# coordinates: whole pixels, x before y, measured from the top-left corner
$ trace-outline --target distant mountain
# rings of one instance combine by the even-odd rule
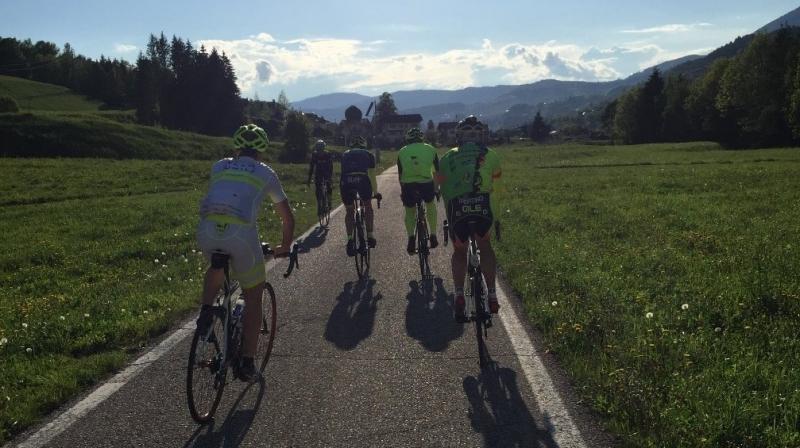
[[[770,32],[778,30],[781,26],[800,26],[800,6],[798,8],[786,14],[762,27],[756,32]]]
[[[523,85],[502,85],[486,87],[472,87],[456,90],[414,90],[393,92],[392,96],[400,113],[420,113],[425,121],[452,121],[469,114],[475,114],[493,127],[513,127],[530,120],[538,110],[545,116],[554,116],[572,113],[614,99],[631,87],[645,82],[656,67],[665,75],[680,74],[692,79],[702,76],[715,60],[735,56],[745,49],[755,36],[751,34],[736,39],[704,56],[690,55],[664,62],[631,75],[626,78],[608,82],[563,81],[550,79]],[[331,121],[337,122],[344,118],[344,109],[353,104],[365,111],[373,98],[353,93],[335,93],[311,98],[294,103],[294,107],[304,111],[316,113]],[[760,28],[757,32],[771,32],[783,26],[800,26],[800,7]]]
[[[303,111],[310,111],[322,109],[337,109],[343,106],[345,108],[351,105],[355,105],[360,108],[363,105],[368,105],[374,98],[356,93],[332,93],[317,96],[296,102],[292,103],[292,106]],[[342,118],[344,117],[344,109],[341,110]]]
[[[704,58],[702,55],[688,55],[683,57],[662,63],[633,74],[627,78],[625,78],[626,85],[640,84],[646,81],[652,72],[654,68],[658,68],[661,73],[665,73],[672,69],[685,63]]]

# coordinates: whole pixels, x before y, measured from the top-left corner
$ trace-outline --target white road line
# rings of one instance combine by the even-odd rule
[[[503,289],[497,284],[496,292],[502,305],[499,312],[500,319],[508,335],[519,362],[535,396],[540,412],[547,418],[549,425],[548,429],[553,439],[560,448],[585,448],[586,445],[579,430],[571,418],[541,359],[538,355],[536,350]]]

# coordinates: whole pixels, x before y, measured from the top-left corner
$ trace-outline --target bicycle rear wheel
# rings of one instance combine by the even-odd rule
[[[424,221],[418,220],[417,223],[417,248],[419,260],[420,272],[423,281],[430,279],[431,275],[429,261],[428,234],[427,227]]]
[[[260,371],[263,373],[268,362],[273,348],[277,327],[277,317],[276,298],[274,290],[271,284],[267,281],[262,299],[262,322],[259,335],[259,339],[256,354],[256,365],[260,365]]]
[[[202,424],[209,422],[212,418],[220,401],[226,383],[227,365],[223,361],[222,348],[226,342],[224,322],[219,316],[215,315],[209,332],[205,334],[195,331],[192,341],[189,356],[187,370],[187,397],[190,414],[195,421]]]
[[[487,312],[484,301],[485,297],[485,292],[483,288],[481,274],[479,270],[476,276],[471,278],[474,297],[475,311],[474,319],[478,349],[479,363],[479,367],[484,367],[488,361],[488,353],[485,342],[484,334],[486,326]]]
[[[357,215],[356,224],[356,232],[355,239],[356,251],[355,260],[357,272],[359,279],[366,277],[369,271],[370,255],[370,251],[366,239],[364,223],[361,215]]]

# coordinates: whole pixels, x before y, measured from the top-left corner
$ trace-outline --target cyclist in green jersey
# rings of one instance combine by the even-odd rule
[[[490,195],[493,190],[493,182],[502,176],[498,154],[483,144],[487,127],[473,116],[469,116],[458,123],[456,130],[457,146],[446,153],[440,160],[436,178],[445,202],[454,250],[451,260],[455,291],[455,306],[456,318],[462,322],[465,318],[464,286],[467,260],[467,242],[471,236],[476,242],[481,254],[481,269],[484,275],[488,290],[489,308],[492,313],[497,313],[499,309],[495,287],[496,267],[496,259],[491,244],[489,231],[494,222]]]
[[[411,255],[415,254],[416,246],[415,235],[416,213],[416,204],[418,199],[425,201],[426,218],[429,231],[429,248],[436,248],[439,244],[436,236],[437,220],[437,209],[433,201],[436,194],[436,189],[434,183],[434,173],[438,170],[439,160],[435,149],[430,145],[424,142],[423,133],[419,128],[412,128],[407,133],[405,138],[406,144],[398,153],[398,165],[399,179],[401,186],[401,199],[405,209],[405,225],[408,237],[407,252]]]

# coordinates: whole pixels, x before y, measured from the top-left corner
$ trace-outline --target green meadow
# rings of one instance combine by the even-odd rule
[[[199,202],[206,189],[212,161],[205,160],[173,161],[141,160],[0,158],[0,170],[10,175],[0,177],[0,220],[4,228],[0,263],[0,443],[29,426],[54,408],[122,367],[143,346],[195,310],[206,262],[196,249],[195,232]],[[313,188],[306,188],[307,165],[273,165],[294,207],[297,236],[317,222]],[[269,224],[265,227],[264,216],[259,224],[264,239],[274,244],[280,241],[280,224],[268,208]],[[394,153],[383,153],[382,169],[394,164]]]
[[[609,147],[583,146],[515,146],[501,149],[504,176],[497,196],[504,235],[497,248],[501,269],[523,301],[529,319],[543,334],[547,351],[554,353],[573,380],[578,396],[601,415],[610,431],[619,436],[624,447],[800,447],[800,342],[797,337],[800,307],[800,149],[724,151],[714,144],[696,143]]]

